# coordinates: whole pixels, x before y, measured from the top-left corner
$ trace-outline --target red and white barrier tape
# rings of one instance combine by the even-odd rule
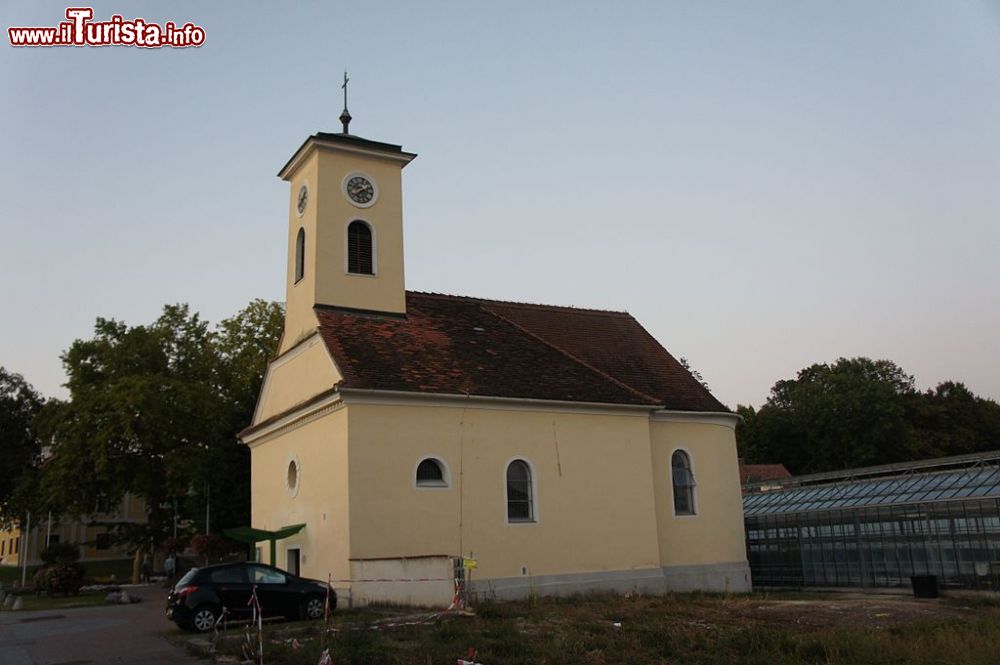
[[[347,579],[331,579],[330,583],[374,582],[426,582],[443,581],[452,582],[456,578],[447,578],[369,578]]]

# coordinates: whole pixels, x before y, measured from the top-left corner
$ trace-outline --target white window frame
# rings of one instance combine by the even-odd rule
[[[434,454],[429,455],[425,455],[419,458],[413,468],[411,475],[411,481],[413,489],[418,490],[446,490],[452,487],[450,469],[442,456]],[[443,484],[437,485],[424,485],[418,484],[417,477],[417,470],[421,463],[427,460],[432,460],[438,464],[442,472]]]
[[[668,460],[668,476],[670,488],[671,502],[671,507],[674,518],[691,518],[698,517],[697,484],[697,480],[698,476],[695,469],[694,459],[691,453],[687,448],[681,447],[676,447],[671,450]],[[690,472],[694,483],[691,488],[691,513],[678,513],[676,507],[676,503],[674,499],[673,467],[672,463],[674,455],[678,451],[682,452],[686,455]]]
[[[502,469],[502,483],[504,496],[503,507],[503,515],[504,523],[509,526],[517,526],[532,525],[540,523],[538,491],[538,477],[535,466],[528,457],[516,456],[507,460]],[[516,461],[521,461],[527,465],[530,476],[530,483],[531,495],[530,500],[531,520],[510,520],[508,508],[508,483],[507,476],[510,465]]]
[[[358,216],[352,216],[345,222],[343,234],[344,242],[344,274],[354,277],[369,278],[373,278],[378,276],[378,239],[376,229],[370,220],[364,217]],[[364,223],[369,229],[371,233],[372,243],[372,273],[370,274],[351,272],[349,268],[350,250],[349,252],[349,228],[352,223],[358,221]]]

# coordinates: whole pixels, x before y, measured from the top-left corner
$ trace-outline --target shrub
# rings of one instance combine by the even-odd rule
[[[227,545],[225,540],[221,537],[215,534],[208,534],[206,535],[197,535],[192,538],[190,545],[194,553],[205,558],[207,562],[214,560],[221,560],[225,555],[227,551]]]
[[[75,562],[56,562],[41,567],[35,574],[33,579],[36,592],[40,594],[45,593],[51,596],[58,593],[67,594],[77,594],[83,583],[84,573],[83,567]]]

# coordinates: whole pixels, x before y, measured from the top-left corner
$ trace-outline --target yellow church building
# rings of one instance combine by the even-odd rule
[[[348,134],[346,120],[343,133],[318,133],[306,139],[278,175],[290,183],[286,321],[278,355],[269,365],[251,425],[240,434],[252,458],[252,527],[274,531],[303,523],[298,533],[277,543],[274,565],[350,588],[353,600],[437,604],[451,597],[446,579],[457,556],[475,560],[471,584],[476,592],[502,598],[599,590],[655,592],[670,590],[746,591],[750,588],[735,437],[736,418],[628,313],[498,301],[404,290],[402,171],[416,156],[400,147]]]

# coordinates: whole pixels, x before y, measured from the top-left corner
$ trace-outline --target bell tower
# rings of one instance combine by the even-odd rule
[[[402,210],[402,169],[417,156],[403,151],[400,146],[369,140],[347,133],[351,118],[346,107],[346,78],[345,74],[345,107],[341,117],[343,133],[319,133],[308,137],[277,175],[290,184],[285,328],[280,353],[316,328],[318,324],[312,309],[316,305],[399,315],[406,313],[405,297]]]

